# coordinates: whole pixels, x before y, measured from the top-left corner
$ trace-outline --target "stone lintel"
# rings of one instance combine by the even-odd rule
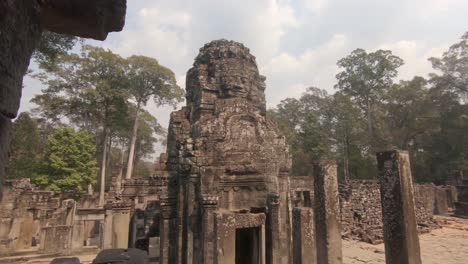
[[[219,199],[219,196],[215,195],[203,194],[202,197],[202,203],[204,208],[217,208]]]
[[[384,226],[385,254],[387,264],[421,264],[420,249],[419,241],[416,224],[414,194],[408,151],[391,150],[393,151],[380,152],[376,154],[377,158],[381,192],[382,211]]]
[[[126,0],[38,0],[41,7],[41,19],[44,28],[53,32],[87,38],[92,38],[98,40],[105,40],[109,32],[121,31],[125,23],[126,5]]]

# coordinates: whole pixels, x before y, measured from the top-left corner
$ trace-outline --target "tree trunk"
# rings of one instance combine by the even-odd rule
[[[373,151],[374,138],[373,135],[372,118],[371,108],[371,104],[369,99],[367,99],[367,118],[368,132],[370,144],[370,152],[372,153]],[[374,154],[370,154],[372,155]]]
[[[347,131],[345,131],[344,140],[344,144],[345,152],[343,165],[344,173],[344,179],[345,183],[348,183],[349,181],[349,139]]]
[[[126,175],[126,179],[130,179],[132,175],[133,169],[133,163],[134,159],[135,147],[137,137],[138,123],[140,106],[140,102],[137,102],[136,110],[133,127],[131,139],[130,148],[128,158]]]
[[[108,145],[109,129],[106,127],[104,130],[103,150],[103,153],[101,165],[100,185],[99,202],[99,206],[103,206],[104,205],[105,187],[105,180],[106,170],[107,160],[107,156],[108,148],[107,150]]]
[[[122,183],[123,171],[124,171],[125,153],[124,148],[121,149],[121,154],[119,168],[119,173],[117,177],[117,193],[120,194]]]

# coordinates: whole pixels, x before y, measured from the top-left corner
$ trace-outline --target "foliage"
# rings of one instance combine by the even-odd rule
[[[96,149],[92,137],[88,132],[84,131],[75,132],[73,128],[67,127],[56,129],[45,147],[43,163],[38,174],[33,175],[32,180],[35,184],[58,193],[66,192],[70,192],[76,195],[82,194],[86,191],[89,184],[95,183],[97,169],[97,165],[95,157],[95,153]]]
[[[13,179],[14,178],[22,178],[29,177],[37,171],[41,157],[43,147],[44,147],[39,130],[39,125],[36,119],[34,119],[27,113],[21,113],[12,125],[12,137],[10,146],[9,165],[7,171],[7,178]]]
[[[392,54],[392,52],[387,50],[379,50],[369,53],[362,49],[356,49],[348,56],[338,61],[337,65],[343,70],[336,75],[337,81],[336,88],[349,96],[354,103],[360,107],[367,119],[369,146],[371,147],[375,145],[374,130],[374,114],[378,103],[380,103],[387,89],[393,84],[393,80],[397,75],[397,69],[404,64],[402,59]]]
[[[369,53],[361,49],[354,50],[349,56],[337,61],[342,70],[337,76],[337,92],[333,95],[328,95],[325,91],[312,87],[298,99],[288,98],[282,101],[276,108],[269,111],[270,116],[275,118],[291,146],[293,164],[291,175],[310,175],[312,160],[329,158],[338,160],[340,177],[345,179],[356,178],[375,178],[377,173],[375,163],[374,151],[397,148],[409,151],[411,159],[413,174],[416,180],[422,182],[443,182],[450,174],[468,170],[468,157],[467,153],[468,139],[466,92],[468,85],[468,32],[455,44],[440,58],[430,58],[436,73],[432,73],[429,80],[417,76],[410,80],[404,80],[394,83],[398,68],[403,64],[402,60],[388,51],[379,50]]]
[[[434,85],[434,88],[442,91],[445,93],[451,93],[463,100],[468,100],[468,30],[462,37],[460,42],[452,45],[442,56],[442,58],[430,58],[429,60],[432,64],[433,68],[439,72],[431,74],[430,82]]]
[[[142,107],[146,106],[147,101],[152,97],[157,105],[168,104],[174,105],[182,100],[183,90],[177,85],[174,73],[169,69],[160,65],[157,60],[148,57],[135,55],[130,57],[126,61],[126,75],[128,79],[129,93],[136,103],[135,111],[133,121],[133,125],[128,158],[126,178],[130,178],[133,171],[133,164],[135,156],[135,150],[137,142],[140,113]],[[152,146],[154,142],[146,142],[146,145]],[[142,149],[145,145],[140,144],[138,148]]]
[[[33,58],[38,62],[40,68],[49,69],[55,66],[55,61],[58,56],[66,54],[70,50],[80,41],[77,37],[67,35],[59,34],[48,31],[44,31],[41,36],[41,38],[33,54]]]
[[[146,105],[149,99],[153,98],[157,105],[168,104],[174,105],[182,100],[183,90],[177,85],[174,73],[169,69],[159,64],[156,59],[144,56],[139,56],[133,55],[126,59],[126,76],[129,83],[129,92],[138,106],[138,104]]]

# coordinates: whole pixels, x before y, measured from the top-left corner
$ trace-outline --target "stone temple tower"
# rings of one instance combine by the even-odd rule
[[[276,124],[266,115],[265,94],[265,77],[259,74],[255,58],[243,44],[225,40],[217,40],[206,44],[200,51],[187,75],[186,88],[186,106],[171,114],[167,147],[168,156],[169,184],[167,194],[161,200],[162,220],[160,226],[161,250],[160,263],[206,263],[231,264],[291,263],[291,225],[288,172],[291,164],[288,147]]]

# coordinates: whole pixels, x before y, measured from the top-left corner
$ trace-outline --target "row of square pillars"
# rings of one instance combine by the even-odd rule
[[[293,247],[292,258],[294,264],[341,264],[343,260],[342,251],[339,200],[337,173],[337,166],[335,161],[319,161],[314,164],[314,204],[314,208],[295,207],[292,212],[292,239]],[[381,193],[382,211],[384,227],[385,255],[387,264],[421,264],[420,249],[415,216],[413,185],[408,152],[404,151],[394,150],[376,153],[377,159]],[[170,220],[175,217],[175,212],[168,208],[173,208],[174,201],[161,201],[162,214],[160,263],[167,263],[171,259],[169,247],[164,246],[171,235],[168,231],[172,229]],[[276,221],[271,221],[268,228],[279,232],[268,232],[272,235],[268,239],[270,244],[268,252],[266,252],[266,261],[260,263],[275,264],[284,263],[284,259],[276,253],[281,249],[280,229],[286,227],[280,227]],[[204,251],[202,263],[217,263],[210,249],[214,242],[212,237],[202,237],[204,247],[200,250]],[[274,197],[269,197],[269,203],[270,217],[275,218],[278,212],[279,194]],[[211,230],[215,227],[214,218],[203,219],[206,228]],[[215,210],[215,206],[211,206],[208,200],[205,210]],[[214,232],[206,232],[210,235]]]
[[[319,161],[314,164],[314,172],[315,178],[314,185],[315,199],[314,209],[299,207],[293,209],[293,264],[342,264],[342,251],[338,188],[336,161]],[[384,227],[385,256],[387,264],[421,264],[420,248],[415,215],[413,185],[408,152],[404,151],[394,150],[376,153],[377,158],[381,193],[382,211]]]

